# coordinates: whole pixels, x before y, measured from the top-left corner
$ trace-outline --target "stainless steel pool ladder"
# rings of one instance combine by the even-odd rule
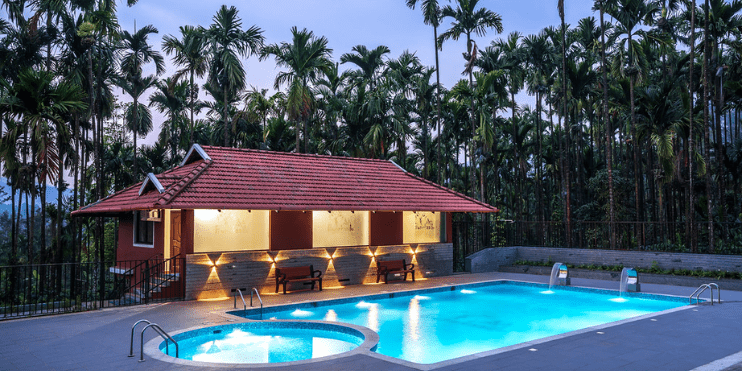
[[[700,301],[699,297],[705,290],[710,289],[710,301],[712,306],[714,302],[713,297],[714,288],[717,290],[717,303],[721,304],[720,295],[720,290],[719,286],[715,283],[710,283],[706,284],[701,284],[689,297],[689,304],[693,304],[692,300],[695,295],[697,305]]]
[[[246,290],[244,288],[242,289],[236,288],[238,289],[232,289],[232,292],[237,292],[241,298],[243,305],[243,310],[246,311],[246,303],[244,297],[242,293],[242,290]],[[235,293],[234,298],[234,309],[236,309],[236,304],[237,304],[236,300],[236,296],[237,296]]]
[[[130,342],[130,353],[127,357],[133,357],[133,346],[134,332],[136,327],[141,323],[146,323],[147,325],[142,329],[140,337],[140,358],[139,362],[144,362],[143,353],[143,339],[144,333],[147,328],[151,327],[165,340],[166,344],[166,354],[170,355],[169,354],[169,346],[168,341],[172,341],[176,347],[176,359],[179,355],[179,346],[177,342],[166,332],[158,325],[144,319],[138,321],[132,326]]]
[[[251,308],[253,305],[253,292],[256,295],[260,303],[261,309],[260,314],[260,318],[262,321],[263,317],[263,303],[258,290],[254,287],[251,289],[250,296],[250,302]]]

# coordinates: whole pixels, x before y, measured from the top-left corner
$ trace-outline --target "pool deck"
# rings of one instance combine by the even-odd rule
[[[407,366],[382,355],[351,355],[305,365],[255,368],[261,370],[459,370],[670,370],[742,370],[742,292],[725,290],[722,286],[722,305],[702,305],[621,323],[617,325],[586,330],[550,338],[543,342],[506,348],[510,350],[470,356],[436,365]],[[242,320],[224,313],[233,309],[233,300],[218,301],[189,301],[106,309],[88,312],[4,321],[0,323],[0,370],[224,370],[225,367],[191,367],[160,361],[145,355],[146,362],[139,362],[139,340],[135,340],[135,358],[128,358],[131,327],[138,319],[148,319],[169,332],[200,326],[225,324]],[[509,273],[485,273],[481,274],[464,274],[403,283],[351,286],[341,289],[262,296],[266,306],[427,288],[503,279],[547,283],[549,277]],[[649,284],[642,284],[642,292],[688,297],[694,288]],[[572,285],[616,290],[618,282],[572,278]],[[154,331],[145,334],[145,343],[155,336]]]

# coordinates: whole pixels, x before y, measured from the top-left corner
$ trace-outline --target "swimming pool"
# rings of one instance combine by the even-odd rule
[[[152,342],[157,343],[158,352],[147,352],[159,359],[184,365],[231,364],[249,364],[253,365],[308,361],[321,359],[344,353],[370,351],[376,348],[378,336],[367,329],[347,325],[306,321],[268,321],[264,322],[248,322],[206,327],[188,330],[172,335],[178,345],[155,338]]]
[[[603,324],[687,305],[686,299],[644,294],[633,294],[618,298],[616,291],[561,287],[548,294],[546,285],[506,281],[401,293],[379,295],[368,297],[272,308],[268,308],[263,317],[272,319],[319,320],[346,323],[367,327],[379,334],[378,353],[412,362],[426,364],[435,363]],[[260,312],[251,310],[229,312],[253,318]]]

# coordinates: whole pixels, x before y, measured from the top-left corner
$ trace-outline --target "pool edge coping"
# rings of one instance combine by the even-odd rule
[[[365,327],[351,324],[327,321],[309,320],[266,320],[260,321],[244,319],[236,321],[232,324],[247,323],[273,323],[277,322],[288,323],[314,323],[326,325],[330,327],[346,327],[360,332],[364,338],[362,343],[353,349],[347,352],[315,358],[311,358],[297,361],[269,363],[225,363],[207,362],[188,360],[173,357],[162,352],[159,345],[164,341],[162,337],[157,336],[143,345],[143,352],[149,357],[154,360],[185,366],[229,368],[235,369],[256,368],[286,367],[291,366],[306,365],[339,359],[359,354],[364,355],[376,352],[372,351],[378,346],[379,339],[379,335],[375,332]],[[231,324],[220,324],[222,325],[202,326],[195,326],[173,332],[169,335],[173,337],[186,332],[212,327],[227,326]]]

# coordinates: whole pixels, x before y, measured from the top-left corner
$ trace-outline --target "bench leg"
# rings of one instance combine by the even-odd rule
[[[412,277],[412,281],[415,282],[415,273],[413,270],[411,273]]]
[[[287,283],[285,280],[283,283],[283,294],[286,294],[286,287]]]
[[[376,283],[379,283],[380,275],[381,274],[377,272]]]
[[[280,281],[276,280],[276,286],[275,293],[278,293],[279,291],[279,282]]]
[[[322,291],[322,280],[320,277],[319,282],[319,291]]]
[[[384,278],[384,283],[387,284],[388,284],[388,273],[385,273]]]

